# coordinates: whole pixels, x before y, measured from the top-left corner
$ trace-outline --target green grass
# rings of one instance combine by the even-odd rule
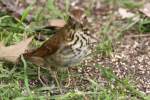
[[[34,65],[25,61],[23,57],[21,57],[21,60],[20,64],[13,64],[7,63],[3,61],[0,61],[0,99],[3,100],[11,100],[9,99],[18,100],[44,100],[49,98],[59,100],[84,100],[87,98],[90,100],[127,100],[129,95],[132,100],[136,100],[138,98],[147,100],[150,98],[149,97],[136,90],[134,84],[130,83],[130,81],[128,78],[124,79],[119,79],[113,72],[111,68],[107,68],[103,67],[100,65],[96,65],[100,72],[99,74],[105,78],[108,82],[106,85],[102,86],[96,81],[98,80],[88,78],[87,81],[88,80],[90,84],[89,86],[91,90],[89,91],[82,91],[75,89],[66,93],[62,95],[51,95],[50,92],[51,91],[50,86],[43,86],[39,84],[34,87],[30,87],[29,81],[38,79],[37,76],[37,72],[38,68]],[[24,11],[22,16],[21,19],[16,19],[18,20],[13,19],[10,15],[2,14],[0,17],[0,40],[1,42],[2,40],[5,45],[10,45],[16,43],[17,43],[23,39],[24,37],[34,35],[34,31],[35,27],[38,27],[35,25],[40,25],[41,22],[50,18],[50,19],[57,18],[65,19],[67,15],[69,8],[70,1],[66,0],[65,11],[63,12],[58,9],[53,3],[54,0],[48,0],[48,2],[45,8],[37,10],[37,11],[34,17],[36,22],[32,21],[29,25],[25,23],[24,22],[29,14],[30,10],[33,6],[31,5]],[[110,22],[108,22],[109,24],[104,25],[100,32],[103,38],[101,44],[98,45],[96,54],[101,54],[105,57],[106,57],[110,56],[113,52],[113,39],[107,33],[111,32],[112,30]],[[148,20],[141,21],[139,27],[140,31],[145,31],[145,24],[149,23],[149,21]],[[129,0],[126,1],[122,4],[127,7],[132,8],[137,7],[138,6],[133,3],[129,4]],[[60,73],[60,80],[63,80],[68,77],[68,73],[66,72],[62,72],[64,73]],[[50,76],[47,70],[42,69],[40,74],[44,74],[48,77],[51,77]],[[126,26],[131,26],[126,29],[127,30],[135,24],[131,23]],[[88,14],[86,15],[91,15],[89,8],[86,12]],[[39,45],[39,43],[35,41],[34,40],[34,45]],[[117,33],[123,34],[124,30],[122,30]],[[20,84],[20,80],[21,81],[23,85],[21,88]],[[47,15],[43,16],[44,14],[42,13],[48,13]],[[80,77],[77,72],[76,76]],[[113,0],[113,2],[117,2],[119,1]]]
[[[139,23],[139,31],[142,33],[146,33],[150,32],[150,20],[146,18],[147,19],[142,19]]]

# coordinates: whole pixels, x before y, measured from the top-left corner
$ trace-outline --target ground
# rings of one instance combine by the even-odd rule
[[[149,26],[150,24],[149,19],[139,12],[139,9],[149,0],[133,0],[133,2],[129,0],[124,1],[120,0],[99,0],[95,1],[87,0],[70,0],[72,1],[56,0],[54,3],[53,0],[39,0],[35,5],[28,1],[30,0],[24,0],[34,8],[33,10],[35,14],[27,12],[23,14],[20,22],[16,24],[16,22],[12,21],[10,17],[6,17],[7,15],[15,17],[18,12],[7,10],[5,6],[0,5],[1,12],[7,12],[6,15],[1,14],[0,21],[0,40],[4,42],[7,46],[17,42],[21,41],[24,36],[29,37],[27,36],[35,35],[32,31],[38,27],[46,25],[47,20],[55,18],[62,18],[66,15],[66,11],[68,12],[69,7],[73,8],[77,6],[85,9],[85,13],[88,17],[89,23],[91,24],[90,28],[94,30],[94,34],[98,36],[100,41],[95,45],[93,47],[93,53],[86,59],[78,65],[69,67],[69,73],[65,71],[58,73],[61,87],[63,93],[60,93],[59,89],[53,80],[50,76],[49,72],[45,69],[41,69],[41,74],[43,81],[48,85],[44,86],[42,85],[38,78],[37,72],[38,68],[30,62],[21,64],[10,64],[3,61],[0,62],[0,98],[5,100],[12,99],[37,99],[42,100],[51,98],[52,99],[64,100],[68,99],[75,100],[106,100],[133,100],[150,100],[150,33]],[[131,19],[124,19],[119,15],[118,10],[120,8],[124,8],[131,12],[133,12],[140,16],[140,20],[136,21]],[[32,41],[34,45],[38,46],[42,43],[36,41]],[[48,2],[45,8],[41,9],[45,2]],[[20,3],[21,7],[26,7],[25,3]],[[31,20],[31,17],[35,17],[35,21]],[[65,85],[70,82],[69,86],[65,86]],[[6,27],[8,23],[11,26]],[[30,18],[26,16],[30,14]],[[27,18],[27,22],[23,20]]]

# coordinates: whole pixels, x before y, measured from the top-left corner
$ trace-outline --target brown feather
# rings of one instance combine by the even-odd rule
[[[25,53],[24,56],[25,58],[36,57],[43,57],[50,56],[50,55],[55,53],[59,48],[61,44],[62,44],[65,39],[64,36],[66,33],[65,31],[66,27],[64,27],[60,29],[50,38],[40,47],[30,52]]]

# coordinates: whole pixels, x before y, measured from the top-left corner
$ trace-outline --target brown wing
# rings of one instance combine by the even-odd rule
[[[60,46],[61,36],[58,36],[61,34],[57,34],[56,32],[56,34],[46,41],[42,46],[35,50],[31,52],[28,52],[23,55],[26,57],[33,57],[34,56],[39,57],[43,57],[48,56],[56,52],[57,50]]]
[[[49,39],[39,48],[31,52],[29,52],[23,55],[26,57],[30,57],[29,58],[34,56],[37,57],[42,57],[42,58],[46,56],[49,56],[56,52],[60,47],[62,43],[63,43],[65,39],[64,39],[66,36],[68,32],[68,31],[72,25],[72,22],[70,25],[69,21],[65,26],[57,31],[54,35],[55,36],[53,36]]]

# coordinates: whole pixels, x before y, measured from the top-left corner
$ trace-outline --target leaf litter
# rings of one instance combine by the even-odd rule
[[[0,60],[9,61],[7,62],[17,63],[19,58],[22,54],[26,52],[27,49],[28,51],[28,47],[31,42],[33,38],[34,37],[30,37],[30,38],[24,40],[16,44],[9,46],[6,47],[1,43],[2,46],[0,46]]]
[[[148,17],[150,18],[150,3],[146,3],[143,8],[140,9],[140,11]]]
[[[91,79],[96,78],[99,82],[103,84],[107,84],[107,82],[103,77],[99,76],[99,73],[95,67],[92,67],[96,65],[94,64],[97,63],[103,65],[105,68],[105,66],[109,66],[113,67],[113,70],[115,73],[119,78],[123,78],[131,74],[134,76],[132,77],[136,79],[134,80],[133,80],[137,85],[138,89],[148,94],[150,94],[149,89],[150,89],[149,84],[150,84],[149,79],[149,62],[150,60],[149,53],[146,53],[150,51],[149,46],[150,48],[149,42],[149,38],[143,38],[139,37],[142,39],[124,39],[124,42],[123,40],[121,44],[122,45],[118,44],[118,48],[115,50],[113,55],[112,58],[106,58],[108,57],[102,58],[101,55],[97,55],[97,58],[93,59],[95,61],[90,60],[90,61],[85,60],[83,64],[86,67],[81,68],[77,68],[75,65],[75,68],[71,68],[71,72],[80,73],[82,77],[82,78],[86,78],[87,74],[88,76],[92,76]],[[76,80],[73,76],[72,80],[73,80],[72,84],[75,84],[76,88],[78,84],[78,86],[82,86],[85,84],[81,82],[83,82],[87,83],[87,80],[84,81],[83,79],[77,77]],[[143,11],[141,10],[146,16],[149,16],[149,11],[148,13],[147,7],[148,7],[149,10],[149,6],[145,7],[144,8],[145,10],[146,7],[146,11],[144,10]],[[124,15],[122,16],[129,17],[129,15],[134,15],[125,11],[126,14]],[[89,85],[85,85],[83,89],[86,89],[88,86]],[[104,8],[102,9],[106,9],[108,8]],[[80,5],[80,3],[77,4]],[[144,48],[147,47],[147,49]],[[63,0],[58,0],[61,1]],[[104,13],[106,13],[105,11]],[[144,41],[146,42],[143,42]],[[142,46],[143,45],[145,46]],[[91,65],[92,64],[94,65]]]

